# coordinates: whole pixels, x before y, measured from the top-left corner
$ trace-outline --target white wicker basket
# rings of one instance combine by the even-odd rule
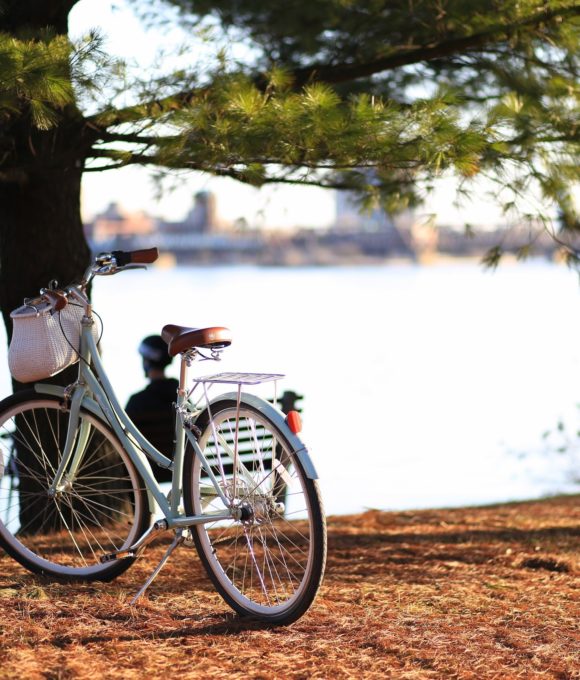
[[[18,381],[26,383],[45,379],[58,373],[79,359],[78,351],[80,342],[81,322],[84,311],[80,305],[68,304],[60,311],[55,311],[51,303],[43,302],[36,306],[24,305],[11,312],[13,331],[8,354],[9,368],[12,375]],[[96,325],[93,325],[93,335],[97,341]]]

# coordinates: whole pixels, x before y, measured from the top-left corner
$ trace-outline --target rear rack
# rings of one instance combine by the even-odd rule
[[[254,385],[266,382],[279,380],[284,377],[284,374],[258,373],[247,373],[225,372],[223,373],[195,378],[192,382],[200,384],[212,384],[219,383],[245,385]]]

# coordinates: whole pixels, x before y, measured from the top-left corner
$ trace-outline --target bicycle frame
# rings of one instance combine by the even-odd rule
[[[139,431],[121,406],[107,377],[92,331],[94,323],[91,304],[85,293],[86,286],[96,274],[113,274],[117,271],[113,262],[88,268],[81,283],[66,288],[67,296],[83,306],[85,313],[82,320],[79,353],[79,369],[77,381],[66,388],[37,383],[34,388],[38,392],[63,397],[69,402],[70,416],[62,458],[48,491],[49,495],[55,496],[73,482],[82,460],[90,432],[90,425],[84,422],[79,429],[81,408],[91,412],[109,425],[144,481],[151,511],[155,500],[164,518],[152,526],[126,553],[142,547],[148,540],[151,532],[169,529],[179,530],[199,524],[231,519],[240,520],[242,510],[231,503],[215,475],[189,426],[194,413],[188,409],[187,375],[189,367],[196,353],[193,349],[182,354],[179,385],[177,393],[175,423],[175,445],[173,461],[154,447]],[[183,493],[182,482],[186,440],[192,448],[207,476],[215,493],[223,502],[225,510],[186,517],[180,507]],[[299,438],[289,429],[282,414],[267,402],[251,395],[244,394],[244,401],[251,404],[277,425],[284,434],[302,465],[308,478],[315,480],[318,476],[306,448]],[[168,499],[153,474],[149,459],[161,467],[172,470],[171,492]],[[239,414],[242,397],[240,381],[224,381],[237,383],[237,392],[218,395],[218,399],[235,400]],[[235,374],[252,378],[248,384],[254,384],[262,379],[271,380],[283,376],[260,374]],[[233,451],[234,489],[239,465],[244,474],[243,466],[238,459],[236,444]],[[202,379],[207,408],[210,412],[212,403],[207,394],[205,382],[223,382],[210,378]]]
[[[108,379],[91,331],[93,318],[85,315],[82,324],[80,350],[79,374],[76,383],[66,389],[42,384],[34,385],[37,392],[64,395],[70,402],[70,416],[63,456],[48,493],[56,494],[64,480],[72,481],[81,462],[88,436],[88,425],[77,434],[80,410],[84,408],[102,419],[110,425],[144,481],[150,500],[154,498],[167,523],[166,529],[182,528],[204,523],[235,517],[235,509],[220,513],[209,513],[187,517],[179,509],[182,493],[183,460],[186,438],[201,462],[216,492],[227,508],[229,502],[222,490],[193,434],[185,428],[182,419],[182,410],[186,401],[187,357],[182,357],[180,383],[177,397],[175,425],[175,446],[173,462],[149,443],[138,430],[122,408]],[[148,458],[161,467],[172,469],[172,476],[170,500],[165,495],[154,476]]]

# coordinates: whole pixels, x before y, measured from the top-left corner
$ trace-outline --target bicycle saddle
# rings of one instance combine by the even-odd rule
[[[223,348],[229,346],[232,340],[231,331],[224,327],[212,327],[200,329],[185,327],[170,324],[163,327],[161,334],[162,337],[168,345],[168,352],[170,356],[174,356],[178,354],[197,347],[204,348]]]

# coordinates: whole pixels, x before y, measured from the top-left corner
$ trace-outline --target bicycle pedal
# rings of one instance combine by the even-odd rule
[[[122,551],[105,554],[100,557],[100,562],[103,564],[121,559],[125,559],[132,558],[136,557],[136,553],[134,551],[130,551],[124,550],[126,551]]]

